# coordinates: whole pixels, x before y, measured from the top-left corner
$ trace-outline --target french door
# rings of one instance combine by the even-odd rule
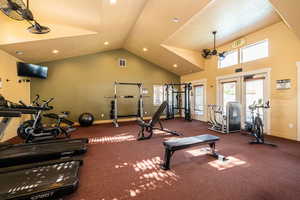
[[[219,91],[219,95],[220,99],[218,100],[218,104],[223,107],[223,111],[225,115],[226,113],[226,106],[228,102],[236,102],[236,101],[240,102],[240,86],[240,78],[234,78],[232,79],[225,79],[220,81],[219,86],[220,90]]]
[[[268,101],[265,99],[264,78],[258,78],[256,79],[246,79],[244,80],[245,86],[244,92],[245,98],[245,121],[250,122],[251,122],[251,112],[249,108],[249,106],[254,104],[255,103]],[[263,114],[261,116],[263,120],[265,118]]]
[[[269,73],[265,72],[266,73],[256,73],[244,75],[237,76],[233,78],[232,77],[228,78],[224,77],[218,80],[217,99],[217,104],[223,106],[224,115],[226,112],[226,104],[231,101],[236,101],[241,103],[241,113],[242,127],[244,127],[246,121],[251,123],[251,112],[248,107],[254,103],[254,102],[258,103],[260,101],[265,102],[269,100],[269,85],[268,81],[270,80]],[[270,126],[270,121],[267,119],[270,114],[270,110],[266,110],[260,109],[260,116],[262,117],[267,133]]]
[[[192,119],[203,121],[206,121],[206,81],[200,81],[192,83],[193,87],[191,99],[191,109]]]

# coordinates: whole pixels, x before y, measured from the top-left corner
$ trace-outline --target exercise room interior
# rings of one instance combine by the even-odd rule
[[[300,0],[87,0],[55,0],[49,1],[27,0],[0,0],[0,200],[34,199],[97,200],[161,200],[165,199],[180,200],[300,200],[300,74]]]

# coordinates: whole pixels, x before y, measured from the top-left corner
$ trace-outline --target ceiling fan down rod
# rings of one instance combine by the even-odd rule
[[[214,36],[214,50],[216,50],[216,35],[217,31],[214,31],[212,32]]]

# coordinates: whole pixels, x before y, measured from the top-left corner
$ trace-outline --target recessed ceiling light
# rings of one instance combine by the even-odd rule
[[[59,52],[59,50],[56,50],[56,49],[51,52],[54,54],[60,53]]]
[[[143,48],[143,52],[144,50],[145,52],[149,50],[147,48]]]
[[[117,2],[117,0],[110,0],[110,4],[116,4]]]
[[[25,53],[22,51],[16,51],[16,54],[19,55],[23,55]]]
[[[181,20],[179,18],[175,17],[171,20],[175,23],[177,23]]]
[[[173,67],[176,68],[179,66],[176,64],[174,64]]]
[[[103,43],[105,44],[103,45],[109,45],[109,42],[107,41]]]

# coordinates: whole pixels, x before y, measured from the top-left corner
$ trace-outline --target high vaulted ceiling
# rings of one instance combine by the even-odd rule
[[[35,35],[30,33],[25,29],[30,25],[23,21],[15,21],[0,13],[0,48],[18,58],[31,63],[37,63],[56,60],[110,50],[124,48],[133,53],[172,72],[182,75],[203,70],[203,60],[200,49],[213,46],[213,41],[210,33],[214,30],[218,31],[218,45],[225,43],[249,33],[282,20],[268,0],[117,0],[115,4],[111,4],[111,0],[54,0],[48,1],[30,0],[30,7],[38,21],[43,25],[51,27],[51,32],[43,35]],[[60,50],[57,54],[52,54],[53,49]],[[18,55],[15,51],[22,51],[24,55]],[[109,41],[109,45],[104,45],[105,41]],[[142,50],[147,47],[147,51]],[[174,18],[178,18],[177,22]]]

